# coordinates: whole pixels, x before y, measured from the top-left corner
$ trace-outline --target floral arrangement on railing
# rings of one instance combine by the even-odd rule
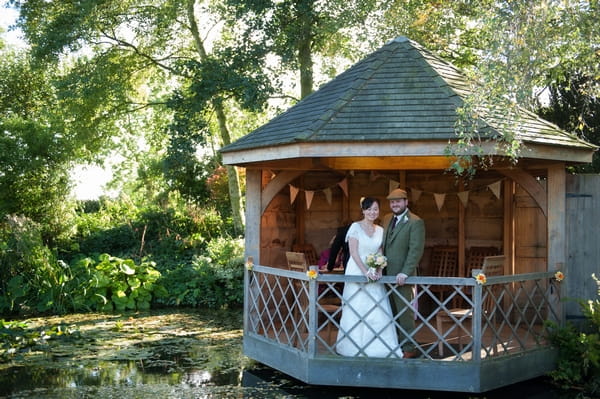
[[[485,274],[481,272],[476,275],[475,274],[475,279],[477,283],[477,284],[482,285],[486,284],[487,280],[487,278]]]
[[[556,271],[554,275],[554,277],[557,282],[561,282],[564,278],[565,277],[563,273],[560,271]]]
[[[253,257],[251,256],[250,255],[247,259],[246,264],[245,262],[245,267],[248,271],[252,271],[253,269],[254,264],[253,261]]]
[[[309,279],[313,280],[317,278],[319,273],[318,270],[314,269],[311,269],[306,272],[306,273]]]
[[[378,268],[382,269],[387,266],[387,258],[383,255],[378,253],[368,254],[365,260],[366,264],[368,267],[367,277],[370,283],[377,280],[371,277],[372,276],[376,275]]]

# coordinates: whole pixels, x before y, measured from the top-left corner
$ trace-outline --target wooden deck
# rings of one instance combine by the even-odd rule
[[[549,320],[560,321],[558,287],[551,273],[535,273],[526,275],[491,277],[484,286],[476,284],[473,278],[412,277],[409,281],[417,287],[418,297],[417,327],[413,335],[408,338],[418,344],[420,355],[417,359],[390,359],[338,356],[334,350],[342,307],[333,313],[324,305],[341,301],[343,282],[360,281],[360,277],[349,277],[341,275],[321,275],[313,281],[304,274],[287,270],[256,266],[246,276],[244,331],[244,351],[247,356],[310,384],[358,386],[473,392],[482,392],[542,375],[554,368],[556,354],[545,339],[545,322]],[[436,315],[447,315],[456,304],[471,309],[463,319],[448,317],[439,330]],[[430,287],[447,284],[451,292],[444,298],[439,298]],[[394,294],[393,277],[385,277],[379,283],[387,285],[390,295]]]

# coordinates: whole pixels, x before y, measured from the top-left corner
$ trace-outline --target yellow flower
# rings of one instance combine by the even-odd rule
[[[253,269],[253,262],[250,260],[248,260],[245,265],[245,266],[248,271],[252,271]]]
[[[564,279],[564,275],[561,271],[557,271],[554,275],[554,278],[559,282],[560,282]]]
[[[478,273],[475,277],[477,283],[481,285],[485,284],[487,280],[487,279],[484,273]]]
[[[318,271],[313,269],[306,271],[307,276],[311,279],[316,279],[318,275]]]

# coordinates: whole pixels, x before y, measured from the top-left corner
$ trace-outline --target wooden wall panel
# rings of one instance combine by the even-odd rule
[[[587,300],[598,299],[597,286],[591,276],[593,272],[600,279],[600,239],[598,235],[598,227],[600,223],[600,175],[567,175],[566,213],[567,237],[567,259],[564,272],[566,277],[562,284],[563,290],[562,296]],[[567,319],[581,319],[581,311],[577,303],[568,300],[565,304]]]
[[[515,258],[514,273],[527,273],[547,270],[547,221],[537,204],[522,187],[517,185],[514,204],[515,233],[514,254]]]

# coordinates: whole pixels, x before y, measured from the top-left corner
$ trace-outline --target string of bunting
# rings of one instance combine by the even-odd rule
[[[428,192],[414,188],[409,188],[411,195],[411,201],[416,202],[421,196],[423,193],[432,194],[438,210],[440,212],[445,202],[446,196],[449,194],[456,194],[464,207],[467,207],[470,193],[489,189],[498,200],[501,196],[501,184],[503,179],[494,182],[480,187],[473,188],[469,190],[461,191],[453,193],[446,193]],[[389,185],[389,192],[399,187],[400,183],[390,178]]]
[[[452,193],[445,193],[429,192],[414,188],[408,188],[411,194],[411,201],[417,202],[423,194],[432,194],[439,212],[441,210],[448,194],[456,194],[465,208],[468,202],[470,193],[489,189],[497,199],[500,199],[501,193],[501,183],[503,179],[495,182],[468,190]],[[310,209],[315,193],[322,192],[330,206],[332,203],[332,189],[339,186],[348,198],[348,181],[346,176],[342,180],[328,187],[316,190],[307,190],[301,189],[289,183],[290,195],[290,202],[292,205],[295,201],[299,192],[304,191],[307,209]],[[390,178],[389,183],[389,192],[399,187],[400,183]],[[375,172],[371,172],[370,180],[373,181],[382,176]]]
[[[344,177],[342,180],[331,186],[322,189],[316,190],[302,190],[305,194],[305,198],[307,209],[311,209],[310,208],[315,192],[323,192],[329,205],[333,204],[332,203],[332,189],[338,186],[341,188],[347,198],[348,196],[348,184],[347,177]],[[290,190],[290,203],[293,204],[298,194],[301,189],[289,184]]]

